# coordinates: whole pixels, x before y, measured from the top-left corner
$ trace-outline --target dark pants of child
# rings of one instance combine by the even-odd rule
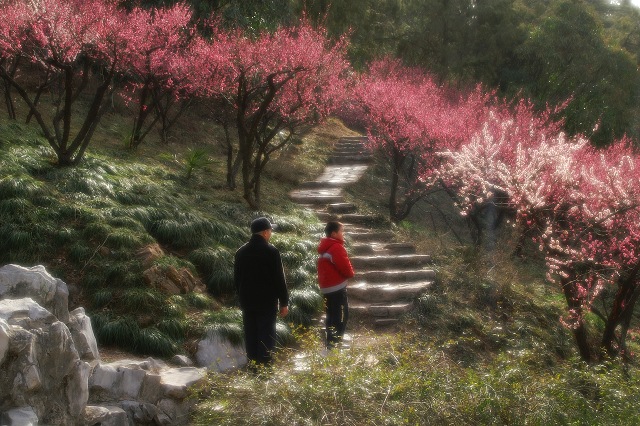
[[[345,331],[348,318],[348,301],[346,288],[323,295],[326,307],[326,318],[325,322],[326,328],[326,344],[327,348],[332,348],[342,341]]]
[[[258,364],[267,364],[271,362],[272,358],[272,353],[275,347],[276,341],[276,320],[277,312],[274,310],[262,311],[264,310],[245,310],[243,313],[243,322],[247,357],[250,362],[253,361]]]

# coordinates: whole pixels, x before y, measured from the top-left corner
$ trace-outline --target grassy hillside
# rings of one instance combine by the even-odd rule
[[[297,324],[308,324],[318,308],[321,299],[314,290],[313,263],[311,256],[320,226],[316,218],[288,201],[287,192],[302,180],[319,172],[336,136],[350,132],[337,123],[315,129],[273,161],[264,183],[264,212],[250,212],[242,201],[240,191],[226,190],[224,157],[219,144],[220,132],[194,110],[183,120],[169,145],[150,138],[138,151],[126,151],[123,143],[130,123],[116,111],[104,119],[85,160],[76,168],[56,168],[52,151],[34,127],[7,120],[0,121],[0,264],[15,263],[25,266],[40,264],[70,285],[71,307],[84,306],[92,318],[99,343],[146,355],[166,356],[192,349],[192,342],[199,338],[207,327],[216,327],[236,341],[240,338],[240,316],[235,306],[232,278],[232,254],[248,237],[248,225],[253,217],[264,214],[279,224],[281,232],[274,236],[274,242],[286,253],[284,259],[292,292],[292,320]],[[144,273],[153,268],[160,274],[192,276],[209,291],[170,295],[145,283]],[[282,341],[291,341],[290,328],[284,322],[277,327]]]
[[[237,341],[241,336],[240,318],[231,289],[232,253],[248,236],[248,222],[257,215],[268,215],[281,226],[273,241],[281,250],[292,293],[291,317],[278,324],[279,337],[290,349],[283,350],[274,370],[257,377],[241,372],[212,376],[207,386],[193,395],[199,400],[193,424],[348,425],[449,424],[638,424],[640,400],[637,364],[587,366],[578,361],[570,332],[559,324],[564,302],[558,290],[545,283],[542,261],[533,256],[526,260],[512,258],[508,235],[502,235],[498,248],[488,256],[465,245],[464,225],[443,199],[433,198],[418,206],[410,219],[393,228],[403,239],[414,241],[423,253],[433,254],[438,279],[432,291],[419,299],[419,309],[390,334],[358,329],[360,341],[349,350],[322,358],[317,327],[306,328],[321,305],[315,286],[314,249],[322,224],[312,215],[288,201],[287,193],[300,182],[319,174],[336,138],[352,133],[335,119],[311,131],[271,163],[264,180],[264,212],[248,211],[239,192],[226,190],[220,131],[194,110],[187,114],[168,145],[151,138],[135,152],[123,148],[129,124],[117,110],[103,120],[85,161],[77,168],[54,168],[52,153],[34,127],[0,118],[0,264],[42,265],[70,285],[71,307],[84,306],[91,317],[102,348],[116,348],[145,355],[163,356],[193,351],[196,340],[210,327]],[[349,191],[348,197],[364,211],[384,215],[385,169],[378,165]],[[190,273],[207,291],[170,295],[146,284],[143,272],[152,269]],[[636,352],[639,346],[633,340],[629,346]]]

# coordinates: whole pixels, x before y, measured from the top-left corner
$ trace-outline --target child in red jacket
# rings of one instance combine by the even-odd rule
[[[321,240],[318,247],[319,258],[317,265],[319,286],[326,305],[326,342],[327,348],[334,348],[343,338],[348,318],[347,279],[354,277],[354,271],[344,246],[343,226],[340,222],[332,221],[325,226],[325,236]]]

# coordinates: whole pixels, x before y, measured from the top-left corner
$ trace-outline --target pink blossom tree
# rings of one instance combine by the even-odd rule
[[[5,2],[0,6],[0,14],[12,18],[0,20],[0,57],[30,62],[32,69],[38,71],[39,84],[34,96],[30,80],[19,73],[10,73],[6,67],[0,67],[0,77],[16,91],[38,123],[45,137],[57,156],[58,164],[62,166],[76,164],[81,160],[105,108],[105,99],[113,89],[113,79],[126,56],[126,49],[131,47],[129,40],[133,29],[127,25],[122,13],[111,3],[98,0],[41,0],[37,2],[26,2],[17,0]],[[87,92],[90,98],[84,117],[74,111],[74,104]],[[53,96],[53,112],[48,106],[39,105],[38,98],[44,89]]]
[[[442,163],[442,157],[437,154],[441,151],[454,149],[474,131],[477,125],[478,111],[482,111],[489,97],[479,87],[468,95],[436,84],[433,78],[419,69],[404,67],[397,60],[385,59],[371,64],[368,72],[362,75],[354,90],[355,105],[361,110],[360,119],[367,131],[371,148],[382,152],[389,165],[391,173],[388,207],[391,220],[398,222],[407,217],[414,205],[430,192],[440,188],[438,171]]]
[[[547,219],[545,232],[539,239],[546,256],[551,280],[561,285],[569,310],[564,322],[573,330],[582,357],[589,361],[601,359],[606,356],[629,355],[626,350],[626,338],[635,306],[640,294],[640,159],[625,141],[620,141],[607,149],[599,151],[589,147],[576,155],[572,169],[573,183],[565,198],[556,204],[552,215]],[[594,314],[605,324],[600,339],[594,339],[595,330],[589,328],[585,320],[586,313]]]
[[[468,218],[474,225],[474,240],[477,245],[482,244],[484,228],[496,228],[502,224],[505,217],[528,217],[528,221],[532,224],[537,202],[529,198],[538,195],[527,191],[529,186],[542,182],[542,177],[555,170],[555,164],[547,157],[562,159],[554,149],[565,150],[565,137],[559,133],[562,123],[553,119],[558,109],[549,109],[538,113],[531,102],[522,100],[514,105],[495,99],[480,109],[472,121],[475,132],[471,127],[468,140],[452,150],[442,151],[441,155],[449,159],[440,170],[440,176],[463,216]],[[526,236],[534,232],[532,227],[523,227],[520,241],[515,249],[519,252]],[[481,220],[491,212],[494,217],[487,219]],[[507,193],[508,188],[514,193]]]
[[[191,53],[191,60],[185,70],[190,88],[196,98],[202,101],[201,105],[207,109],[211,118],[223,128],[225,136],[221,143],[226,152],[227,171],[226,176],[227,187],[233,190],[237,188],[236,179],[241,163],[236,142],[232,136],[237,116],[230,99],[224,94],[230,92],[233,82],[225,72],[228,72],[230,53],[235,47],[235,36],[223,30],[217,21],[208,21],[207,31],[211,35],[206,38],[196,38],[190,47]]]
[[[279,29],[272,33],[263,32],[253,38],[238,31],[228,34],[225,39],[213,44],[214,52],[224,45],[223,63],[211,70],[215,78],[223,76],[213,84],[211,97],[226,117],[233,117],[237,135],[237,155],[241,164],[243,195],[250,207],[258,209],[261,201],[261,176],[271,157],[291,142],[296,134],[325,118],[336,108],[345,92],[345,74],[350,67],[346,57],[346,39],[341,39],[334,42],[328,39],[325,28],[314,28],[304,18],[297,26]]]
[[[547,124],[548,116],[535,114],[528,106],[522,104],[509,118],[502,113],[492,112],[482,129],[460,150],[445,154],[449,160],[442,173],[458,182],[459,206],[464,214],[477,208],[499,191],[505,194],[501,201],[515,213],[515,226],[537,242],[546,259],[549,279],[561,288],[567,304],[567,314],[562,320],[573,331],[581,357],[589,362],[624,352],[626,335],[640,290],[640,228],[640,170],[637,155],[623,141],[604,151],[597,151],[582,137],[569,138],[558,132],[560,123]],[[590,313],[598,316],[604,325],[602,335],[597,340],[584,317]]]
[[[121,93],[128,102],[136,106],[137,110],[135,114],[132,132],[128,142],[130,147],[136,148],[159,121],[162,140],[166,140],[167,132],[180,116],[192,94],[187,79],[187,73],[191,65],[192,59],[190,46],[195,36],[195,27],[192,23],[192,12],[187,5],[179,3],[170,8],[147,9],[134,8],[128,16],[129,25],[137,29],[132,35],[132,42],[137,48],[130,51],[129,66],[125,75],[128,83],[126,89]]]
[[[11,79],[15,77],[20,61],[21,44],[17,40],[21,39],[15,33],[24,27],[27,16],[26,4],[19,4],[12,7],[5,8],[5,13],[3,17],[3,22],[0,26],[0,66],[3,74],[7,74]],[[11,93],[11,85],[8,80],[3,78],[3,85],[6,108],[9,118],[16,119],[16,112]]]

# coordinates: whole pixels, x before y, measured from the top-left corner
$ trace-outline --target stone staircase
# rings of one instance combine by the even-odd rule
[[[395,324],[400,317],[411,310],[417,297],[428,290],[435,278],[435,272],[429,268],[431,257],[423,254],[417,254],[413,244],[394,241],[394,234],[385,227],[383,218],[359,214],[357,206],[346,202],[342,193],[343,188],[361,178],[372,161],[371,153],[366,149],[364,137],[345,137],[338,141],[323,173],[316,180],[304,183],[290,194],[292,200],[314,211],[321,221],[338,220],[344,224],[347,249],[357,274],[348,286],[350,316],[353,321],[367,327],[380,327]]]

